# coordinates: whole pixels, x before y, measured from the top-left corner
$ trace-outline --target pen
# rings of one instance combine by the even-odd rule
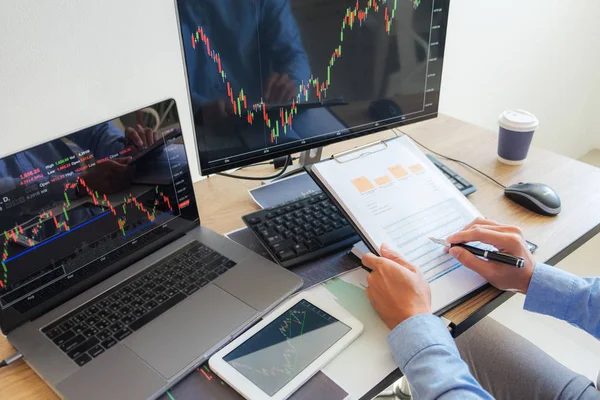
[[[524,258],[500,252],[496,251],[479,249],[479,248],[465,244],[450,244],[444,240],[434,238],[430,236],[429,240],[437,244],[442,245],[449,248],[454,247],[461,247],[473,254],[477,256],[482,257],[486,259],[498,262],[515,267],[520,269],[524,268],[525,260]]]

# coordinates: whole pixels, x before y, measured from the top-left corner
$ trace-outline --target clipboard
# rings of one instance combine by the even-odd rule
[[[486,288],[488,283],[481,277],[444,253],[442,248],[437,248],[428,241],[427,236],[435,236],[437,232],[440,238],[459,230],[481,214],[475,208],[418,148],[410,138],[397,136],[389,139],[374,142],[336,154],[318,163],[305,167],[306,171],[353,228],[371,253],[381,255],[378,246],[385,241],[394,247],[412,263],[421,268],[432,289],[432,309],[438,317]],[[397,166],[402,166],[406,175],[398,177],[391,171]],[[357,181],[369,181],[369,189],[361,190]],[[390,183],[378,183],[377,176],[392,178]],[[382,156],[390,150],[394,154]],[[325,163],[332,163],[327,166],[321,166]],[[420,170],[413,168],[420,165]]]
[[[349,164],[353,161],[367,157],[388,150],[389,148],[388,142],[401,138],[394,132],[396,136],[388,139],[376,141],[341,152],[334,154],[330,157],[315,164],[305,166],[304,169],[322,191],[337,208],[346,219],[372,254],[380,255],[379,250],[374,247],[360,228],[356,224],[339,201],[335,197],[323,183],[319,177],[313,171],[314,166],[327,161],[333,160],[341,164]],[[363,266],[363,267],[371,272],[368,268]],[[356,154],[356,158],[351,156]]]

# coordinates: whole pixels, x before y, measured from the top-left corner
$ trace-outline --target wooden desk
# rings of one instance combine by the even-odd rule
[[[442,116],[438,119],[407,127],[403,129],[421,143],[439,152],[465,161],[491,175],[506,185],[521,182],[543,182],[554,188],[561,196],[563,203],[563,211],[558,217],[543,217],[530,212],[504,198],[502,189],[469,169],[449,161],[444,162],[478,187],[478,191],[468,198],[488,218],[520,226],[526,234],[527,238],[540,246],[536,254],[537,260],[555,264],[588,240],[600,230],[600,169],[579,162],[541,149],[533,148],[526,163],[520,167],[508,167],[496,161],[496,134],[451,118]],[[243,226],[240,216],[258,209],[247,193],[248,189],[258,186],[259,182],[243,181],[214,176],[195,184],[202,224],[222,234]],[[0,370],[0,399],[53,399],[57,396],[51,390],[22,360],[14,365]],[[447,313],[447,317],[459,326],[457,331],[464,331],[510,296],[492,288],[487,288],[474,297]],[[329,146],[325,151],[326,156],[352,147],[393,136],[391,131]],[[266,175],[274,173],[271,166],[246,168],[238,173],[248,175]],[[0,359],[9,356],[14,350],[5,338],[0,338]]]

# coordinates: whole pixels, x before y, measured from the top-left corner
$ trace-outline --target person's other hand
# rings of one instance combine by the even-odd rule
[[[297,96],[297,85],[289,75],[285,74],[273,73],[267,80],[264,90],[264,98],[268,103],[279,104],[290,102]]]
[[[459,232],[450,236],[446,240],[451,244],[474,242],[480,242],[492,245],[500,251],[525,258],[525,267],[520,269],[496,262],[483,260],[463,249],[455,246],[449,250],[450,254],[467,267],[478,273],[498,289],[515,291],[525,294],[529,286],[535,265],[535,260],[529,249],[526,241],[522,232],[518,227],[503,225],[479,217]]]
[[[415,315],[431,313],[431,294],[429,285],[419,268],[409,263],[400,255],[391,250],[387,245],[383,244],[380,251],[383,257],[378,257],[372,254],[363,255],[362,264],[373,270],[368,277],[368,286],[365,292],[373,307],[387,326],[392,329],[405,320]]]
[[[130,127],[126,128],[125,132],[125,136],[130,142],[135,144],[138,148],[142,148],[151,146],[156,140],[155,130],[147,127],[145,128],[138,124],[134,127]]]
[[[86,183],[89,188],[102,194],[109,194],[121,191],[127,189],[130,185],[135,173],[135,168],[126,164],[132,160],[132,157],[124,157],[105,161],[90,168],[83,173],[81,177]]]

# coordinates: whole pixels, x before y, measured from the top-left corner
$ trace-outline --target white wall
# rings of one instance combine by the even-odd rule
[[[54,0],[50,1],[30,0],[0,1],[0,156],[124,113],[169,97],[176,98],[182,119],[182,126],[188,144],[193,144],[192,129],[179,42],[174,0]],[[195,160],[195,145],[187,146],[188,154]],[[196,162],[191,165],[194,179],[199,176]]]
[[[597,0],[583,0],[576,2],[553,0],[498,0],[494,1],[468,0],[451,0],[450,17],[443,80],[441,107],[442,112],[490,129],[497,129],[497,117],[504,108],[524,108],[536,114],[542,123],[534,140],[537,145],[575,158],[600,145],[600,47],[598,43],[600,4]]]

